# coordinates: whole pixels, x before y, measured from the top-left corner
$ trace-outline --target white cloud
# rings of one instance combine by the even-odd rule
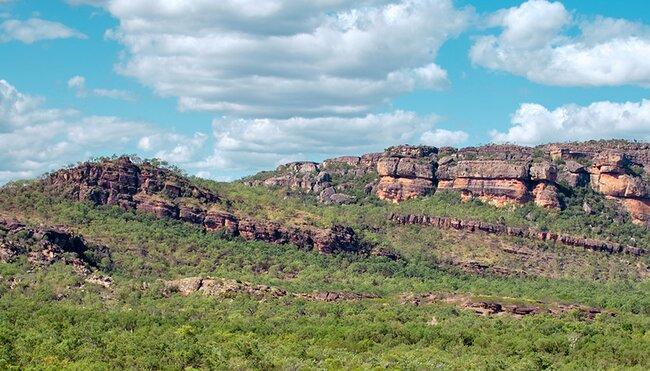
[[[506,132],[491,131],[490,135],[495,142],[507,142],[531,145],[549,142],[557,142],[615,138],[650,140],[650,100],[643,100],[639,102],[614,103],[607,101],[594,103],[588,106],[568,105],[562,106],[552,111],[539,104],[526,103],[521,105],[512,118],[512,127]]]
[[[454,147],[464,143],[468,140],[469,136],[466,132],[462,131],[453,131],[442,129],[437,129],[433,131],[427,131],[422,134],[420,138],[422,144],[440,147],[446,146],[450,146]]]
[[[438,49],[446,40],[457,35],[466,28],[473,14],[472,10],[455,8],[451,0],[369,0],[351,3],[343,0],[300,1],[294,0],[253,1],[241,0],[207,1],[111,0],[104,3],[105,8],[120,21],[119,26],[106,34],[124,45],[127,53],[117,69],[122,74],[133,77],[162,95],[177,97],[180,110],[210,111],[246,117],[274,117],[348,115],[362,115],[399,94],[417,89],[441,89],[449,84],[446,71],[434,63]],[[72,0],[73,3],[99,3],[94,1]]]
[[[24,21],[12,19],[0,23],[0,42],[5,42],[13,40],[17,40],[29,44],[40,40],[55,39],[74,38],[87,39],[86,35],[80,32],[70,28],[60,23],[44,20],[37,18],[31,18]]]
[[[525,77],[532,81],[543,84],[565,86],[613,86],[629,84],[650,86],[650,64],[647,59],[650,54],[650,28],[646,25],[625,20],[600,17],[587,21],[578,22],[564,7],[561,3],[542,0],[530,0],[517,7],[502,10],[494,14],[489,21],[490,25],[504,29],[499,36],[491,35],[478,37],[470,52],[471,59],[475,64]],[[575,26],[581,31],[575,36],[566,31]]]
[[[66,164],[79,161],[101,152],[120,153],[142,136],[152,132],[152,128],[147,124],[108,116],[82,116],[78,111],[42,108],[43,100],[21,93],[5,80],[0,80],[0,155],[0,184],[17,178],[34,177],[46,171],[58,168]]]
[[[379,151],[389,146],[401,143],[449,145],[457,145],[467,140],[467,134],[460,131],[450,131],[433,128],[441,120],[436,116],[419,116],[412,112],[395,111],[391,113],[371,114],[358,118],[325,117],[317,118],[263,119],[253,119],[249,120],[222,118],[213,121],[213,134],[216,141],[213,155],[207,159],[192,165],[198,168],[213,169],[234,169],[246,171],[257,171],[272,168],[283,162],[310,159],[317,160],[340,155],[360,154]]]
[[[88,89],[86,85],[86,81],[84,77],[76,75],[69,79],[67,83],[68,87],[75,90],[77,96],[79,97],[98,96],[127,101],[132,102],[136,100],[135,96],[130,92],[124,90],[112,89],[102,89],[100,88]]]
[[[188,137],[174,133],[157,133],[140,138],[138,142],[138,148],[149,153],[154,153],[154,157],[167,161],[177,163],[187,163],[196,159],[197,155],[201,153],[208,138],[206,134],[198,132],[191,137]]]

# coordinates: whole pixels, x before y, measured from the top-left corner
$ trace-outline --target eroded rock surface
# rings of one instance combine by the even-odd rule
[[[176,280],[168,281],[164,281],[163,295],[168,297],[175,293],[185,296],[195,293],[209,297],[230,297],[234,295],[242,294],[249,295],[261,300],[268,299],[276,299],[290,295],[312,301],[338,302],[343,301],[353,301],[367,299],[380,298],[379,295],[356,293],[326,291],[322,292],[304,293],[289,293],[282,289],[265,285],[256,285],[249,282],[216,278],[189,277]]]
[[[398,146],[387,148],[382,157],[377,164],[377,172],[379,177],[379,181],[376,191],[378,198],[395,202],[400,202],[409,199],[435,193],[435,179],[434,174],[438,149],[434,147],[422,146]]]
[[[292,244],[305,249],[315,249],[323,253],[333,253],[345,251],[361,252],[364,248],[352,229],[336,225],[327,230],[287,227],[271,222],[238,217],[225,211],[217,194],[190,184],[187,179],[168,170],[157,168],[147,163],[137,165],[128,158],[123,157],[113,161],[104,161],[97,163],[85,163],[76,168],[63,170],[52,174],[45,182],[68,194],[75,200],[88,201],[103,205],[118,205],[126,209],[132,209],[153,215],[157,218],[170,218],[201,225],[209,232],[222,230],[234,236],[240,236],[247,240],[255,240],[278,244]],[[319,164],[304,162],[283,165],[292,172],[308,176],[315,174],[317,179],[327,179],[324,172],[319,172]],[[360,158],[345,158],[329,160],[326,168],[330,168],[337,164],[365,164],[368,169],[374,165],[372,155]],[[334,193],[330,197],[343,203],[342,195]],[[315,184],[324,184],[320,180],[309,186],[312,190]],[[305,184],[298,181],[297,185],[301,187]]]
[[[564,187],[589,187],[615,201],[627,210],[636,223],[650,227],[650,173],[645,171],[650,165],[650,144],[611,140],[580,143],[553,144],[531,147],[512,145],[490,145],[458,149],[447,147],[442,148],[403,145],[389,148],[380,154],[370,154],[359,157],[346,156],[317,163],[294,163],[280,166],[273,177],[245,183],[249,185],[280,186],[318,195],[321,202],[328,204],[338,204],[356,201],[345,193],[355,177],[377,173],[374,179],[367,179],[366,193],[374,193],[381,199],[397,203],[414,198],[429,195],[441,190],[454,190],[460,192],[464,199],[479,198],[497,206],[533,202],[542,208],[560,210],[563,206],[558,195]]]
[[[426,215],[407,215],[389,214],[386,218],[399,224],[410,225],[419,225],[430,226],[442,229],[464,230],[472,233],[478,232],[503,235],[533,239],[543,241],[555,242],[574,247],[581,247],[587,250],[596,251],[601,251],[611,253],[624,253],[636,256],[647,255],[649,251],[637,247],[624,245],[612,242],[578,237],[550,232],[502,225],[484,222]]]
[[[521,318],[526,316],[546,314],[551,315],[559,315],[574,312],[579,316],[588,319],[594,319],[598,314],[609,315],[613,315],[613,313],[602,308],[593,307],[575,304],[549,303],[540,302],[516,304],[507,303],[513,298],[486,297],[482,299],[480,295],[464,294],[445,292],[411,293],[401,294],[402,304],[421,305],[428,305],[436,303],[441,303],[454,305],[464,309],[472,311],[477,314],[486,316],[501,315],[510,315],[517,318]]]
[[[89,246],[83,237],[63,228],[41,227],[33,227],[27,226],[17,221],[8,221],[0,218],[0,262],[12,263],[18,255],[25,255],[32,268],[46,268],[56,262],[61,262],[72,267],[74,272],[82,277],[86,277],[93,283],[109,286],[111,281],[110,277],[94,275],[99,263],[110,264],[111,256],[110,250],[104,246]]]

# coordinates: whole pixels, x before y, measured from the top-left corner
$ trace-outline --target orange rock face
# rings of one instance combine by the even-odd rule
[[[392,201],[392,202],[397,203],[431,193],[436,189],[432,180],[416,178],[414,179],[408,178],[382,177],[377,187],[377,195],[379,199]]]
[[[546,182],[542,182],[537,185],[533,190],[533,194],[535,198],[534,202],[538,206],[547,209],[560,209],[561,205],[557,195],[557,188],[553,184]]]
[[[634,223],[645,226],[650,228],[650,199],[642,199],[626,198],[621,201],[624,206],[632,218]]]
[[[377,172],[380,178],[376,191],[378,198],[390,201],[397,203],[420,196],[431,194],[435,191],[435,183],[434,168],[436,148],[422,146],[418,147],[408,146],[401,146],[399,147],[392,147],[387,150],[383,158],[379,159],[377,163]]]
[[[467,197],[478,197],[499,206],[511,203],[522,203],[528,200],[528,189],[525,181],[516,179],[487,179],[465,178],[457,178],[453,180],[443,181],[438,182],[438,189],[443,190],[458,190]]]

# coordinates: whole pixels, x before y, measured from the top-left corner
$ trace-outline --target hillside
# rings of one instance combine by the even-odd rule
[[[31,181],[6,184],[0,194],[0,367],[93,369],[120,368],[338,369],[342,368],[473,369],[650,369],[650,179],[650,144],[623,141],[598,141],[531,147],[495,145],[457,149],[399,145],[379,153],[330,159],[320,163],[298,161],[229,184],[185,176],[180,170],[157,161],[123,157],[80,163]]]

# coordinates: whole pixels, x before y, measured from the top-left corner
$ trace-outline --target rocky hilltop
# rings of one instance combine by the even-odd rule
[[[389,148],[382,153],[367,154],[359,157],[349,156],[326,160],[322,163],[300,162],[285,164],[269,174],[261,174],[255,179],[243,182],[250,186],[286,187],[291,190],[317,195],[323,203],[350,203],[361,194],[374,194],[380,199],[397,203],[414,198],[433,194],[439,190],[459,191],[464,199],[479,198],[497,206],[532,202],[546,209],[563,209],[558,193],[573,187],[588,187],[623,206],[636,223],[650,227],[650,172],[645,171],[650,165],[650,144],[612,140],[580,143],[551,144],[534,147],[511,145],[490,145],[458,149],[403,145]]]
[[[247,239],[279,244],[293,244],[301,248],[314,249],[323,253],[331,253],[343,251],[359,252],[364,249],[352,228],[336,225],[328,229],[288,227],[267,221],[238,216],[228,211],[220,196],[209,190],[192,185],[187,178],[171,170],[159,167],[147,162],[137,164],[127,157],[122,157],[115,160],[106,160],[98,162],[88,162],[74,168],[61,170],[50,175],[44,183],[76,201],[88,201],[98,205],[115,205],[127,210],[134,210],[154,215],[158,218],[169,218],[203,226],[207,232],[221,231]]]

